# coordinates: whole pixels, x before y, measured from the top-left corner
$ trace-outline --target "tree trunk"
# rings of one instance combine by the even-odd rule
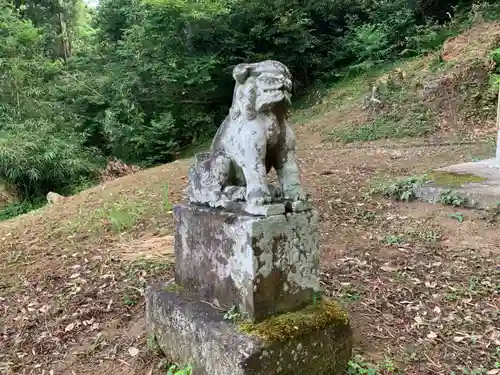
[[[64,18],[64,7],[63,0],[59,0],[58,26],[60,38],[59,52],[59,56],[63,57],[65,63],[71,55],[71,46],[70,39],[68,34],[67,25]]]

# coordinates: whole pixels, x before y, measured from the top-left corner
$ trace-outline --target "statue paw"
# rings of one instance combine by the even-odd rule
[[[284,196],[285,200],[298,201],[303,201],[307,200],[307,195],[303,190],[302,188],[298,187],[286,191]]]
[[[261,205],[268,204],[272,202],[272,197],[268,189],[258,188],[256,188],[251,190],[247,190],[247,193],[246,200],[249,205],[259,206]]]

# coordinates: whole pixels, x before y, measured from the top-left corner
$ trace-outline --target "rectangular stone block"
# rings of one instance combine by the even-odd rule
[[[420,186],[416,187],[415,192],[416,197],[421,200],[430,203],[439,203],[443,194],[452,194],[463,199],[462,205],[467,208],[488,209],[496,207],[500,199],[500,168],[497,164],[496,159],[488,159],[475,162],[463,163],[449,166],[437,169],[429,174],[429,180]]]
[[[154,338],[159,347],[170,361],[184,365],[190,364],[193,368],[192,375],[261,375],[265,374],[288,375],[304,374],[325,375],[342,375],[352,354],[352,333],[347,315],[341,307],[330,301],[320,302],[317,308],[309,308],[296,312],[273,317],[255,325],[224,320],[224,312],[218,310],[185,291],[163,285],[154,285],[146,291],[146,316],[149,339]]]
[[[227,309],[235,306],[250,319],[256,321],[276,313],[293,310],[312,300],[314,291],[319,290],[318,214],[315,210],[264,217],[260,217],[191,205],[179,205],[173,208],[176,227],[174,248],[176,259],[175,276],[176,282],[189,290],[198,292],[201,299]]]

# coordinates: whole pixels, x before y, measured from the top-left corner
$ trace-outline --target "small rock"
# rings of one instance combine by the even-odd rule
[[[46,197],[49,204],[52,204],[57,203],[64,200],[66,197],[54,192],[49,192]]]

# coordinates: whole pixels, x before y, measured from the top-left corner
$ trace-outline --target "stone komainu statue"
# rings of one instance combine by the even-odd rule
[[[249,205],[257,206],[271,203],[276,200],[297,201],[307,199],[301,187],[295,153],[295,135],[286,120],[286,114],[291,101],[292,78],[287,66],[277,61],[268,60],[251,64],[238,64],[233,71],[233,76],[236,82],[230,112],[219,128],[213,140],[210,151],[196,155],[194,165],[189,172],[189,182],[186,192],[191,203],[204,204],[214,207],[224,207],[230,202],[245,202]],[[275,168],[280,182],[280,188],[273,188],[267,181],[267,175],[271,168]]]

